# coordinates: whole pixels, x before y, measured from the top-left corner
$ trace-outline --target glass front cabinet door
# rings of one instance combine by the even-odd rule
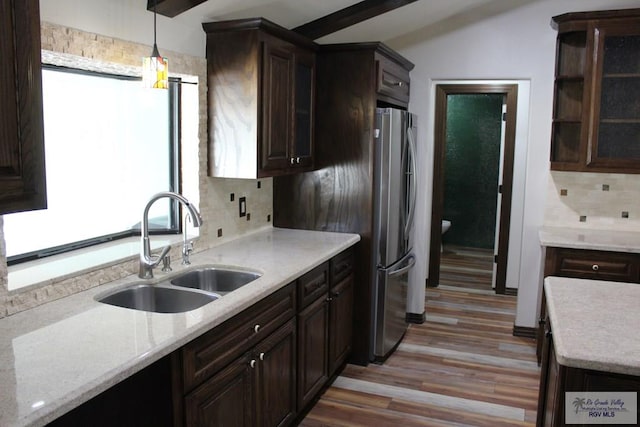
[[[551,144],[551,170],[634,173],[640,173],[640,9],[629,10],[572,13],[554,17],[553,21],[558,29],[556,61],[554,110]]]

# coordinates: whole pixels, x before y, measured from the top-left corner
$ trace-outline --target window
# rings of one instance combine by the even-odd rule
[[[139,226],[144,206],[153,194],[163,191],[176,191],[178,187],[180,82],[172,81],[168,91],[142,89],[140,79],[45,66],[43,70],[43,85],[46,175],[47,179],[48,208],[44,210],[4,215],[4,229],[8,260],[10,264],[46,256],[139,233]],[[150,212],[150,229],[156,232],[178,233],[180,228],[178,206],[166,198],[155,202]]]

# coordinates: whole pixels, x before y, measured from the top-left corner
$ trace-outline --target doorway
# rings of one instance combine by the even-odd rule
[[[517,91],[518,86],[514,84],[446,84],[436,86],[433,186],[429,275],[428,286],[439,285],[442,242],[442,219],[451,220],[450,240],[458,245],[473,247],[494,254],[493,284],[496,294],[511,293],[506,286],[506,280],[515,142]],[[486,137],[488,141],[480,141]]]

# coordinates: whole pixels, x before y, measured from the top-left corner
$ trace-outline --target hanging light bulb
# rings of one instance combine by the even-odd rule
[[[142,77],[143,87],[147,88],[162,89],[168,89],[168,62],[167,58],[161,56],[158,50],[156,42],[156,1],[154,0],[154,39],[153,50],[150,57],[143,57],[143,64]]]

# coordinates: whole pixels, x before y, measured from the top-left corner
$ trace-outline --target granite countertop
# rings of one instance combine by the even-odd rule
[[[134,275],[8,317],[0,320],[0,426],[44,425],[175,350],[359,241],[359,235],[269,228],[242,237],[206,251],[192,255],[190,268],[206,265],[243,267],[261,271],[263,275],[259,279],[196,310],[176,314],[152,313],[121,308],[96,302],[93,296],[141,280]],[[174,271],[165,275],[156,268],[154,282],[165,280],[186,269],[175,262]]]
[[[588,369],[629,375],[640,376],[640,335],[637,330],[640,325],[640,285],[636,284],[556,277],[550,276],[545,279],[544,287],[548,314],[551,324],[556,356],[559,364],[569,367]]]
[[[552,227],[542,227],[539,232],[540,241],[542,246],[609,251],[620,252],[627,252],[640,253],[640,232],[585,229]]]

